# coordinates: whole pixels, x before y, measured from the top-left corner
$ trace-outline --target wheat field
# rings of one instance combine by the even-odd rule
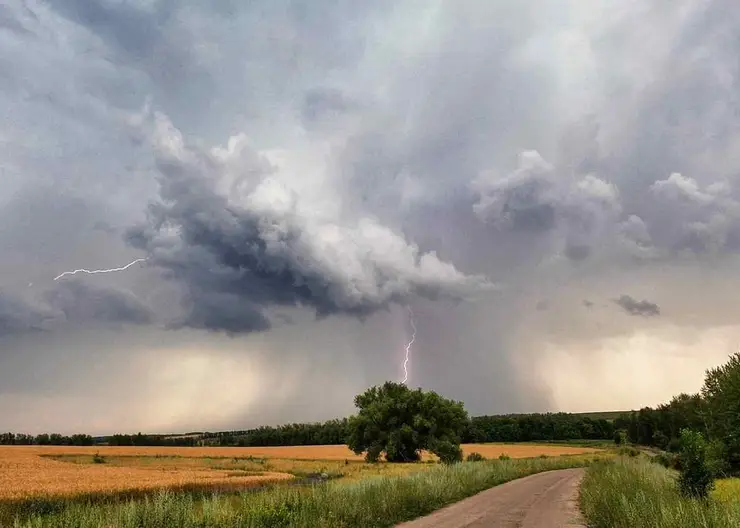
[[[40,496],[69,496],[96,493],[107,493],[193,486],[234,486],[247,487],[264,483],[294,478],[290,473],[266,472],[256,475],[203,468],[177,468],[158,470],[133,467],[114,467],[103,464],[72,464],[41,456],[45,454],[59,454],[79,451],[74,448],[60,448],[5,446],[0,448],[0,499],[11,500]],[[87,451],[106,453],[107,448]]]
[[[294,478],[302,475],[325,472],[354,479],[375,474],[406,473],[426,470],[427,464],[363,464],[361,455],[356,455],[344,445],[330,446],[249,447],[127,447],[109,446],[87,447],[59,446],[0,446],[0,500],[12,500],[43,496],[67,496],[149,490],[165,488],[212,487],[245,488]],[[477,452],[490,459],[505,454],[512,458],[531,458],[543,455],[552,456],[596,453],[597,449],[565,446],[522,444],[470,444],[462,446],[465,453]],[[92,457],[98,453],[106,463],[93,464]],[[425,460],[430,461],[434,456],[424,454]]]

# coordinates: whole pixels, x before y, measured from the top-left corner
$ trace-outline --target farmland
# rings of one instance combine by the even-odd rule
[[[211,487],[245,488],[323,473],[333,477],[357,478],[377,474],[404,474],[429,468],[427,464],[367,464],[345,446],[313,446],[243,448],[111,447],[34,446],[2,446],[0,450],[0,499],[24,499],[29,497],[57,495],[69,496],[164,488]],[[541,445],[471,444],[464,446],[464,453],[477,452],[489,458],[496,458],[503,454],[515,458],[593,453],[595,449],[564,446]],[[426,460],[433,460],[433,455],[424,454]]]
[[[476,444],[463,446],[466,453],[478,452],[492,458],[505,453],[512,459],[447,465],[435,463],[429,455],[420,463],[367,463],[343,446],[313,446],[266,448],[23,447],[0,447],[0,527],[17,521],[17,525],[54,528],[64,526],[96,527],[201,526],[367,526],[370,518],[373,526],[391,526],[397,522],[408,520],[502,482],[543,471],[587,465],[600,455],[594,449],[547,445]],[[322,485],[300,485],[325,481]]]

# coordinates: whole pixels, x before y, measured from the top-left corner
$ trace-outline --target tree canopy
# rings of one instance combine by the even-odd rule
[[[355,397],[355,405],[360,411],[349,420],[348,446],[357,454],[365,452],[367,461],[377,461],[383,452],[389,462],[407,462],[419,460],[423,449],[433,452],[444,462],[461,461],[462,453],[460,447],[461,437],[469,423],[467,414],[462,403],[447,399],[432,391],[412,390],[402,383],[387,382],[383,385],[373,387]]]

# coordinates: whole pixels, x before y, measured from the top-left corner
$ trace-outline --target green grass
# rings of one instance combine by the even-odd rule
[[[678,493],[675,472],[653,463],[643,456],[631,458],[619,458],[609,461],[601,461],[590,466],[582,484],[580,494],[582,510],[590,528],[717,528],[740,527],[740,498],[723,502],[712,497],[704,501],[685,498]]]
[[[306,487],[280,486],[261,492],[213,496],[199,500],[188,494],[164,492],[139,500],[108,504],[64,503],[62,509],[51,515],[37,515],[17,520],[14,528],[98,528],[102,526],[121,528],[138,528],[303,527],[386,527],[427,514],[443,506],[504,482],[539,472],[587,465],[596,458],[583,456],[462,463],[450,467],[439,465],[427,471],[407,476],[388,476],[374,477],[350,483],[334,482]]]

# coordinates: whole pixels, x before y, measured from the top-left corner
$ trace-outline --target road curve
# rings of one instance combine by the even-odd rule
[[[567,469],[540,473],[505,483],[441,509],[427,516],[408,522],[397,525],[397,528],[499,528],[507,527],[528,528],[555,528],[560,527],[585,528],[578,507],[578,488],[584,473],[584,469]]]

